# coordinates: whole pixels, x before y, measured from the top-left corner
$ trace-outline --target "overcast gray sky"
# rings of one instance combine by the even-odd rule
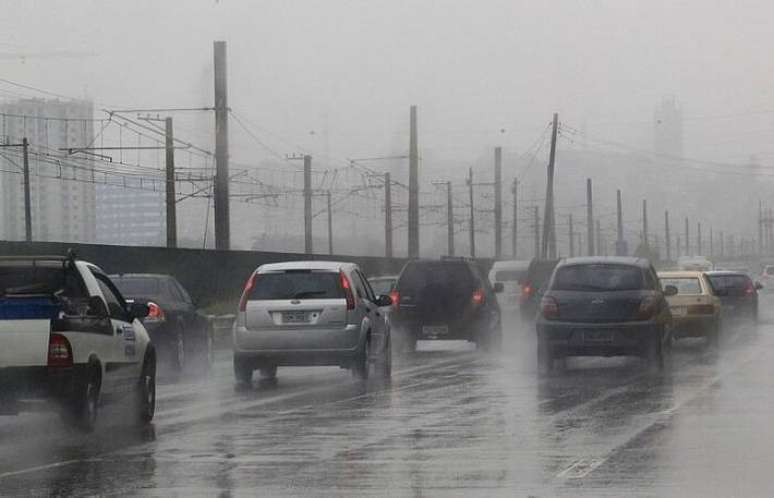
[[[89,96],[108,106],[170,106],[211,104],[212,40],[229,41],[230,106],[269,131],[311,149],[322,146],[310,131],[323,129],[327,120],[332,151],[348,157],[390,150],[403,144],[409,104],[419,104],[423,149],[439,156],[475,156],[498,142],[517,151],[532,142],[555,110],[568,123],[602,136],[650,147],[650,123],[655,105],[663,95],[676,94],[686,114],[686,154],[724,159],[773,154],[774,150],[765,143],[774,128],[774,114],[751,114],[774,108],[774,67],[768,60],[774,4],[764,1],[663,0],[527,1],[416,1],[382,0],[365,1],[155,0],[5,0],[0,25],[0,52],[23,53],[58,50],[96,52],[98,56],[78,59],[37,58],[0,60],[1,76],[66,95]],[[743,114],[733,118],[718,118],[727,114]]]

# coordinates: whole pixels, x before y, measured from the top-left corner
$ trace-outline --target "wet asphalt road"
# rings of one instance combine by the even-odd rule
[[[646,375],[637,359],[577,359],[569,361],[564,372],[548,378],[536,377],[534,333],[516,328],[508,330],[503,354],[491,358],[477,353],[465,344],[432,344],[396,364],[392,385],[354,382],[347,371],[331,368],[280,368],[277,384],[257,384],[248,391],[235,391],[229,356],[224,351],[211,378],[160,382],[156,420],[151,429],[141,431],[125,423],[127,406],[112,406],[102,411],[98,431],[86,436],[66,430],[55,415],[40,412],[0,418],[0,496],[394,496],[773,496],[774,484],[774,312],[766,313],[774,299],[761,299],[762,323],[756,328],[736,326],[726,331],[719,355],[710,353],[699,339],[677,343],[667,374]]]

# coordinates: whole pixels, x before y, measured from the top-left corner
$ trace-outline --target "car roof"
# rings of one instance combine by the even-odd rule
[[[558,264],[564,266],[571,265],[598,264],[621,264],[641,267],[642,268],[648,268],[650,264],[649,260],[643,258],[619,256],[586,256],[582,257],[563,258]]]
[[[749,277],[747,273],[743,271],[733,270],[715,270],[706,272],[705,273],[710,276],[735,275]]]
[[[339,271],[343,269],[351,269],[357,266],[353,263],[347,262],[325,261],[292,261],[286,262],[271,263],[260,265],[257,270],[259,273],[279,271],[290,270],[318,270]]]
[[[369,281],[384,280],[395,280],[399,277],[396,275],[390,275],[388,276],[381,276],[369,277],[368,279]]]
[[[173,276],[166,274],[142,273],[121,273],[119,274],[111,274],[110,277],[119,279],[124,278],[174,278]]]
[[[526,270],[530,264],[530,260],[503,260],[501,261],[495,261],[492,266],[492,270],[503,270],[514,269],[519,270],[523,269]]]
[[[698,278],[706,272],[698,271],[682,270],[680,271],[661,271],[657,272],[658,278]]]

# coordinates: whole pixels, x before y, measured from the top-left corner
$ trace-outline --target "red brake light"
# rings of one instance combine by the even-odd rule
[[[255,286],[255,282],[258,274],[254,272],[248,279],[244,287],[244,289],[240,299],[239,306],[239,311],[243,313],[246,309],[246,306],[249,294]]]
[[[472,298],[472,303],[477,306],[483,304],[485,300],[485,294],[483,290],[484,289],[478,289],[473,293]]]
[[[544,296],[541,301],[541,312],[544,318],[551,319],[559,317],[559,309],[557,301],[553,297],[549,296]]]
[[[400,293],[396,290],[392,290],[389,294],[392,301],[392,308],[395,310],[399,309],[400,303]]]
[[[165,320],[165,314],[161,307],[157,304],[153,302],[148,302],[149,312],[147,316],[144,320],[146,322],[160,322]]]
[[[48,367],[73,367],[73,361],[72,350],[69,341],[62,334],[51,334],[49,339],[48,356]]]
[[[641,302],[637,314],[637,320],[647,320],[653,317],[657,310],[658,299],[653,295],[645,297]]]
[[[347,309],[352,311],[355,307],[354,297],[349,280],[343,271],[340,271],[340,277],[341,285],[344,291],[347,304]]]
[[[534,291],[534,290],[529,283],[522,285],[522,289],[520,298],[522,302],[527,301],[530,297]]]

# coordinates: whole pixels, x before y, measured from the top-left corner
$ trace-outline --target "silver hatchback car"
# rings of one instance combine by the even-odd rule
[[[351,369],[355,377],[366,380],[371,372],[386,379],[391,376],[391,349],[390,330],[385,311],[392,304],[388,295],[376,296],[358,266],[352,263],[316,261],[299,261],[261,265],[248,279],[241,298],[233,335],[235,377],[238,384],[251,384],[254,370],[259,370],[263,378],[274,379],[278,366],[335,365]]]

